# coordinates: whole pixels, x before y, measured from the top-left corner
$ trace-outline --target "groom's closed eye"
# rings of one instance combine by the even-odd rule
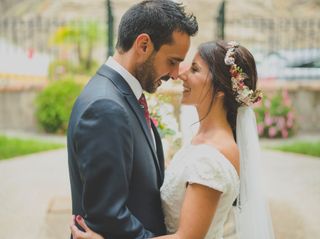
[[[173,67],[178,64],[179,64],[179,62],[175,60],[169,59],[168,61],[169,65]]]
[[[171,77],[168,75],[166,75],[160,78],[162,79],[160,80],[164,81],[168,81]]]
[[[168,59],[168,63],[172,66],[174,66],[180,64],[184,59],[177,57],[170,57],[172,58]]]

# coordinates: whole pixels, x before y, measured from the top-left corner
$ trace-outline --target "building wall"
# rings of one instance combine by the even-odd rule
[[[6,90],[0,90],[0,130],[19,130],[35,132],[39,130],[37,122],[35,116],[35,106],[34,101],[37,94],[40,91],[36,89],[25,89],[15,90],[10,89]]]

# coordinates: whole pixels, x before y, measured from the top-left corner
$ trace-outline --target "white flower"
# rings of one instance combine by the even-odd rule
[[[225,60],[225,64],[228,65],[233,65],[235,61],[236,60],[232,57],[226,57]]]
[[[240,46],[238,45],[240,44],[235,41],[231,41],[227,43],[229,44],[228,45],[232,47],[233,48]]]
[[[243,71],[240,67],[235,64],[235,54],[236,46],[237,48],[240,44],[234,41],[231,41],[227,43],[230,48],[227,51],[224,60],[226,65],[230,65],[230,71],[232,75],[231,80],[232,85],[232,89],[236,95],[235,100],[242,105],[246,105],[248,106],[257,101],[258,97],[262,98],[262,93],[258,90],[254,91],[249,89],[249,87],[244,84],[244,79],[248,79],[248,75],[245,73],[243,73]]]

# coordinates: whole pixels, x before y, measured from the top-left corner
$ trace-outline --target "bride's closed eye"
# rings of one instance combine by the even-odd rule
[[[200,68],[196,65],[198,64],[193,63],[191,67],[191,72],[193,73],[201,71],[200,70]]]

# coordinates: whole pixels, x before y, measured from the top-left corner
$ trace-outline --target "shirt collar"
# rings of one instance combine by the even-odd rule
[[[139,81],[129,72],[112,57],[110,56],[105,64],[111,68],[119,73],[125,80],[128,84],[132,90],[137,99],[139,100],[140,97],[143,92],[143,90],[141,86]]]

